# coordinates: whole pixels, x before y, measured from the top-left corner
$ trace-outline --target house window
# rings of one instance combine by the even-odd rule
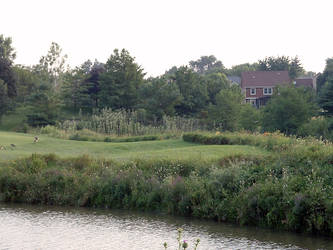
[[[264,95],[272,95],[273,91],[273,89],[271,88],[264,88]]]
[[[256,95],[256,89],[255,88],[251,88],[250,91],[251,96],[252,95]]]

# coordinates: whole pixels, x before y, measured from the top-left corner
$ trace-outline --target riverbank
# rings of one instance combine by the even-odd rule
[[[161,211],[172,214],[230,222],[245,225],[253,225],[291,231],[333,236],[333,201],[332,197],[333,183],[332,155],[322,151],[320,146],[312,146],[301,147],[267,156],[240,154],[222,157],[218,160],[198,159],[193,160],[157,159],[140,159],[123,162],[95,159],[85,156],[64,159],[52,154],[46,155],[33,155],[23,159],[2,163],[0,169],[0,200],[7,202],[20,202],[36,204],[65,205],[75,206],[132,209],[148,211]]]

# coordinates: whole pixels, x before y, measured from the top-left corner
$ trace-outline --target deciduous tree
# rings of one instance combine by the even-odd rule
[[[210,105],[208,112],[208,115],[210,123],[213,124],[215,123],[217,126],[221,127],[225,130],[231,131],[236,130],[239,126],[239,122],[241,107],[242,100],[244,99],[243,95],[239,86],[231,86],[231,87],[221,90],[216,97],[216,105]]]
[[[52,42],[49,50],[46,56],[42,56],[39,63],[35,68],[37,72],[39,72],[40,75],[44,77],[44,80],[49,80],[52,84],[56,90],[61,81],[62,76],[63,76],[66,69],[66,63],[67,55],[63,55],[61,47],[57,43],[53,42]]]
[[[227,74],[231,76],[238,76],[240,77],[242,72],[254,71],[258,70],[258,63],[252,63],[254,64],[247,63],[243,63],[245,64],[234,65],[231,69],[227,70]]]
[[[217,59],[215,56],[211,55],[209,56],[203,56],[199,59],[195,61],[190,61],[189,64],[191,69],[195,72],[199,74],[218,73],[216,72],[224,73],[225,71],[225,69],[221,61],[217,60]]]
[[[176,72],[173,78],[170,78],[177,84],[180,91],[182,97],[182,101],[176,106],[176,110],[177,114],[182,115],[193,115],[197,113],[206,107],[207,99],[208,101],[207,87],[204,82],[203,78],[192,70],[187,67],[181,66]]]
[[[146,83],[140,88],[140,102],[139,107],[145,109],[150,117],[151,118],[159,120],[165,115],[171,116],[175,114],[175,106],[179,104],[182,99],[181,94],[178,87],[176,83],[172,81],[169,81],[163,78],[151,78],[153,79],[148,79]]]
[[[263,111],[263,120],[262,122],[264,131],[274,131],[278,130],[284,133],[289,134],[295,134],[298,128],[312,118],[318,110],[315,100],[315,94],[313,90],[304,88],[297,88],[293,86],[281,87],[283,86],[277,88],[273,95],[271,99],[265,107]]]
[[[291,79],[295,79],[296,78],[303,73],[304,73],[304,70],[298,57],[291,58],[287,56],[279,56],[277,57],[267,57],[263,60],[259,60],[258,64],[258,69],[264,71],[288,71]]]
[[[223,89],[230,87],[229,81],[225,75],[226,74],[220,73],[214,73],[206,75],[205,75],[204,79],[207,89],[208,96],[209,98],[209,102],[213,104],[216,104],[216,95]]]

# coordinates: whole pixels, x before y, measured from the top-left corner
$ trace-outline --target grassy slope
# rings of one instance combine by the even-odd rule
[[[223,156],[243,153],[252,155],[259,154],[267,154],[267,152],[253,146],[225,145],[204,145],[194,144],[178,140],[149,141],[143,142],[115,143],[93,142],[86,142],[65,140],[41,136],[38,143],[33,144],[33,135],[17,133],[5,132],[0,132],[0,145],[4,146],[8,149],[0,152],[0,161],[10,160],[30,155],[33,153],[47,154],[45,153],[54,153],[62,157],[69,157],[87,154],[96,157],[110,158],[119,160],[123,160],[137,158],[163,158],[180,159],[195,158],[216,159]],[[8,150],[10,144],[16,144],[15,150]]]

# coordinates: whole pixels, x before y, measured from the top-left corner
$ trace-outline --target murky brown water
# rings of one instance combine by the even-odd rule
[[[297,234],[276,232],[248,227],[242,227],[226,224],[168,216],[125,211],[67,208],[40,206],[14,205],[0,203],[0,249],[131,249],[164,249],[162,245],[166,240],[171,249],[176,249],[176,231],[179,226],[185,229],[184,238],[190,243],[191,249],[196,238],[200,238],[201,242],[198,249],[319,249],[333,249],[333,239],[306,236]]]

